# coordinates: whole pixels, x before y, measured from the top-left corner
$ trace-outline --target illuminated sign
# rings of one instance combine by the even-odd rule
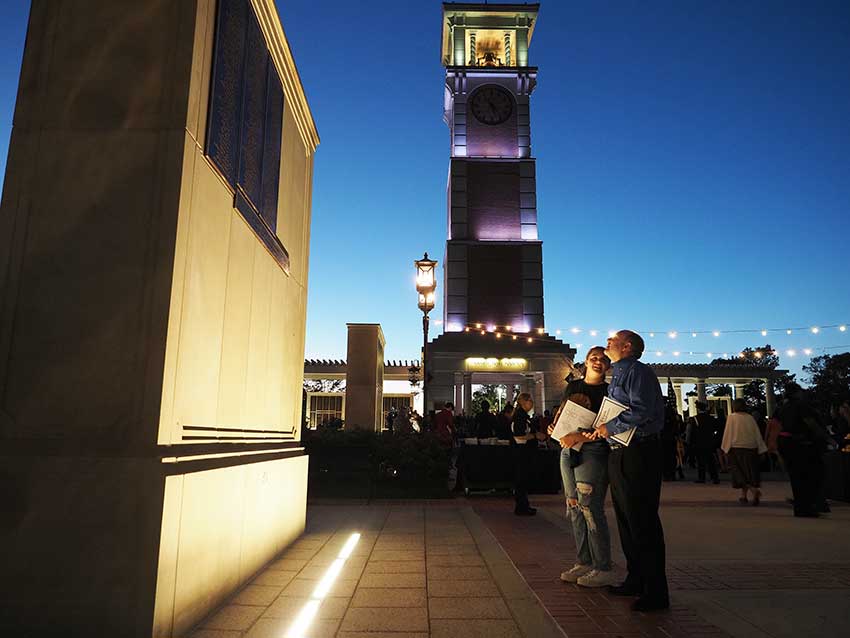
[[[488,358],[480,357],[470,357],[465,360],[465,369],[468,371],[477,371],[488,372],[492,371],[499,372],[508,372],[523,371],[527,369],[528,363],[526,359],[522,358],[500,358],[492,357]]]

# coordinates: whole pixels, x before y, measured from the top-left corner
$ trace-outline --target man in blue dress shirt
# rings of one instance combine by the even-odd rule
[[[621,585],[609,588],[611,594],[640,596],[632,605],[635,611],[651,611],[669,608],[669,596],[665,570],[665,548],[662,525],[658,513],[662,480],[663,460],[660,436],[664,421],[664,402],[659,382],[651,368],[639,360],[644,350],[644,341],[636,332],[622,329],[608,340],[606,354],[613,363],[608,396],[629,408],[617,417],[599,427],[598,434],[606,438],[613,449],[609,457],[609,478],[615,512],[628,572],[626,579]],[[623,446],[610,437],[635,428],[629,446]]]

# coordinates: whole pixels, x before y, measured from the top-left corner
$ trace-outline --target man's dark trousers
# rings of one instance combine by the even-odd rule
[[[716,449],[704,447],[696,450],[697,463],[698,469],[698,481],[705,482],[706,478],[706,468],[712,481],[715,482],[719,480],[719,476],[717,464]]]
[[[668,588],[665,571],[665,548],[662,525],[658,513],[662,478],[663,454],[660,442],[657,438],[641,442],[635,438],[629,447],[613,449],[609,457],[609,478],[615,512],[623,550],[626,558],[628,574],[624,584],[641,592],[643,596],[657,602],[665,602],[669,600]]]

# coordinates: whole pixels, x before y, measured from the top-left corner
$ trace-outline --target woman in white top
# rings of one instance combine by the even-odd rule
[[[762,437],[755,419],[746,410],[746,402],[742,399],[736,399],[732,404],[733,412],[728,416],[722,441],[721,448],[729,457],[732,475],[733,487],[742,490],[742,495],[738,501],[745,506],[748,502],[748,492],[752,490],[753,496],[752,505],[758,507],[761,495],[760,484],[760,455],[767,451],[767,447]]]

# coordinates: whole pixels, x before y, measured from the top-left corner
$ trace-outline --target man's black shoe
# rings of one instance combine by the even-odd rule
[[[658,598],[640,597],[632,605],[632,610],[638,612],[645,612],[666,610],[669,609],[669,599],[665,598],[660,599]]]
[[[705,482],[705,480],[695,480],[694,483],[700,484],[704,484]]]
[[[608,587],[608,593],[615,596],[639,596],[642,592],[642,588],[626,583]]]
[[[812,518],[819,518],[820,514],[816,512],[801,512],[793,514],[795,517]]]
[[[520,516],[532,516],[536,515],[536,508],[529,508],[521,510],[515,510],[515,515]]]

